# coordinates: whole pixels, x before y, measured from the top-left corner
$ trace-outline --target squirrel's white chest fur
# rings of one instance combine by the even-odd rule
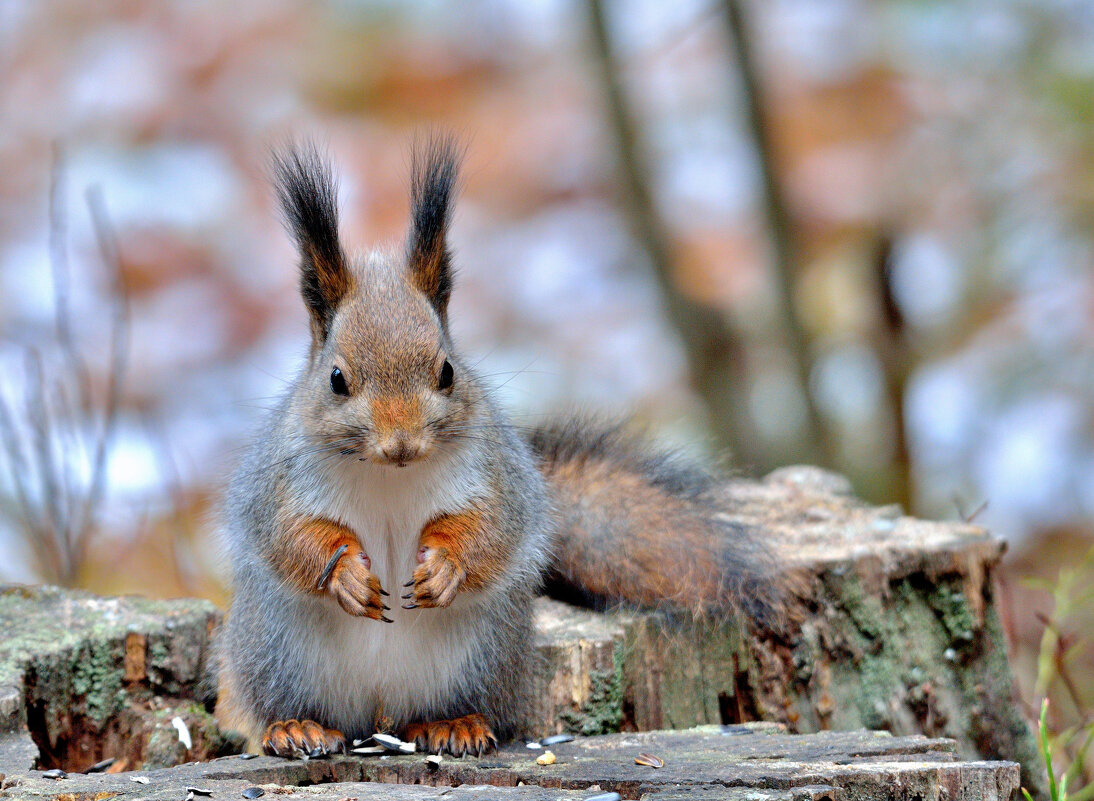
[[[378,711],[397,720],[428,714],[453,696],[452,687],[459,682],[478,646],[480,619],[475,609],[485,598],[461,594],[450,608],[404,610],[400,598],[417,565],[418,537],[424,525],[440,514],[462,511],[484,495],[484,477],[479,454],[470,449],[433,458],[401,468],[347,460],[317,473],[306,503],[311,513],[339,521],[357,533],[371,561],[371,569],[389,594],[391,624],[347,615],[333,600],[306,601],[324,621],[306,633],[303,645],[312,681],[310,691],[320,695],[314,699],[328,713],[331,724],[351,731],[371,724]]]

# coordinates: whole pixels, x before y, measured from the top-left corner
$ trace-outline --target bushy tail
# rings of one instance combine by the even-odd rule
[[[628,431],[623,424],[609,425],[575,417],[533,430],[529,438],[554,493],[560,519],[556,561],[547,590],[556,597],[599,607],[621,604],[686,612],[699,617],[721,617],[733,612],[743,612],[764,628],[782,629],[786,597],[777,563],[756,529],[729,517],[725,480],[679,454],[651,445],[649,440]]]

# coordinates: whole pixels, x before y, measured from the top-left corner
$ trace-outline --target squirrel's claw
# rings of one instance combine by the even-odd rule
[[[299,754],[310,754],[318,751],[325,753],[345,750],[345,737],[340,731],[323,727],[314,721],[309,720],[299,721],[293,719],[274,723],[267,727],[262,739],[262,748],[265,753],[276,756],[289,757]]]
[[[447,548],[427,548],[412,580],[406,586],[413,586],[412,592],[402,596],[403,600],[408,600],[411,604],[404,604],[403,608],[432,607],[447,607],[452,603],[466,576],[465,571],[451,556]]]
[[[364,552],[359,549],[347,553],[339,560],[332,571],[327,586],[327,590],[347,614],[383,621],[385,612],[390,611],[390,607],[383,603],[382,597],[388,594],[383,591],[378,578],[370,571],[370,563]]]
[[[420,750],[438,754],[446,752],[454,756],[461,757],[470,754],[481,755],[497,747],[497,740],[485,718],[477,713],[454,719],[411,724],[406,728],[403,739],[415,742]]]

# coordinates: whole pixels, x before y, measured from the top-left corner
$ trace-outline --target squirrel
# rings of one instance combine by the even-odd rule
[[[714,616],[740,610],[762,625],[776,623],[782,602],[773,559],[756,532],[729,519],[720,477],[629,432],[627,427],[573,416],[529,431],[512,425],[457,348],[447,320],[454,270],[447,235],[461,152],[450,137],[434,137],[416,147],[411,160],[411,219],[406,247],[350,258],[340,242],[336,180],[326,157],[314,144],[292,144],[274,156],[274,177],[285,223],[299,250],[301,292],[309,316],[311,341],[307,359],[229,484],[223,520],[233,572],[233,598],[215,648],[216,716],[223,729],[241,732],[251,750],[280,755],[345,750],[347,741],[385,730],[434,753],[481,754],[524,731],[534,664],[533,601],[545,586],[555,596],[600,606],[623,604]]]

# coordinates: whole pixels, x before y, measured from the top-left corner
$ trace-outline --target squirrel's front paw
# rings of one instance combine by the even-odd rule
[[[370,570],[371,563],[369,558],[359,546],[350,546],[338,559],[330,573],[327,590],[349,615],[361,616],[389,623],[393,622],[383,614],[390,609],[383,603],[382,596],[389,595],[382,588],[378,579]]]
[[[421,607],[447,607],[452,603],[466,576],[464,569],[453,559],[448,549],[442,546],[432,547],[423,546],[419,550],[418,557],[419,565],[410,581],[403,587],[412,588],[410,592],[400,597],[409,602],[404,604],[402,608],[411,609]]]

